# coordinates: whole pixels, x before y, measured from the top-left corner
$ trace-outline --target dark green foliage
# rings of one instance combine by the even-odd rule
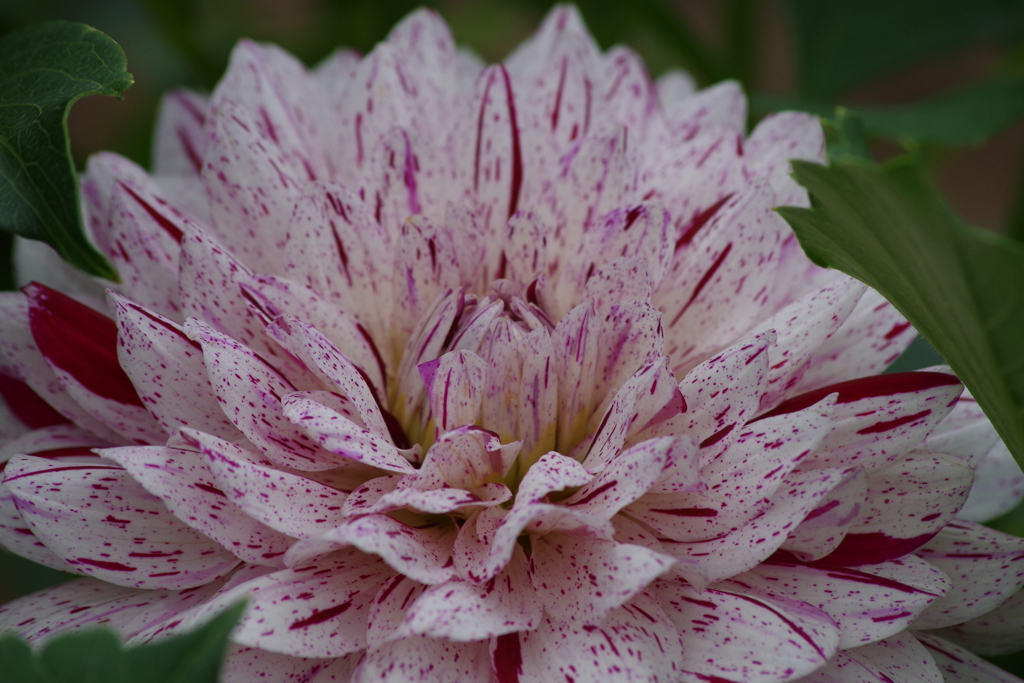
[[[0,37],[0,228],[24,236],[49,242],[67,260],[86,272],[116,281],[116,273],[106,260],[86,239],[80,221],[75,177],[66,130],[67,116],[71,105],[79,98],[93,94],[118,95],[132,84],[124,54],[117,45],[103,34],[83,24],[68,22],[48,22]]]

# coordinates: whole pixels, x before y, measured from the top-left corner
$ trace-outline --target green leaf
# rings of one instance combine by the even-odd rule
[[[880,291],[940,353],[970,389],[1017,460],[1024,464],[1024,300],[1024,245],[1004,237],[967,227],[947,206],[919,159],[908,154],[882,165],[846,158],[827,167],[805,162],[793,162],[795,178],[811,193],[813,209],[786,207],[778,210],[793,227],[807,255],[819,265],[836,268],[853,276]]]
[[[47,644],[41,654],[42,666],[51,680],[61,683],[135,683],[128,676],[128,669],[122,653],[120,641],[115,633],[107,627],[66,635],[54,639]]]
[[[118,96],[134,82],[126,69],[126,58],[121,48],[104,34],[83,24],[68,22],[48,22],[11,33],[0,39],[0,228],[23,236],[48,242],[68,261],[84,271],[116,281],[117,274],[107,261],[86,239],[80,220],[77,185],[66,127],[67,116],[72,104],[83,96],[95,94]]]
[[[10,635],[0,638],[0,680],[21,683],[217,683],[229,635],[246,607],[243,601],[221,613],[199,629],[156,643],[124,648],[114,631],[104,627],[55,637],[47,642],[42,652],[33,652],[23,639]]]
[[[871,160],[871,155],[866,136],[862,117],[857,113],[838,107],[836,111],[836,116],[834,120],[825,118],[821,120],[826,139],[828,156],[831,161],[841,160],[848,157],[866,160]]]
[[[245,602],[236,605],[223,612],[198,630],[156,644],[139,646],[128,651],[126,657],[131,676],[128,680],[134,683],[216,683],[230,633],[244,612]]]
[[[0,637],[0,661],[6,680],[15,681],[19,683],[53,683],[53,680],[42,672],[38,658],[33,655],[29,646],[24,640],[12,635]]]
[[[923,57],[960,47],[973,40],[1013,40],[1024,33],[1024,3],[1013,0],[789,0],[796,33],[802,95],[821,101],[834,101],[838,95],[869,78]]]

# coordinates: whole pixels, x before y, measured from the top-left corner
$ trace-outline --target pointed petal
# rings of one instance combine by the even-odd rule
[[[1018,683],[1019,678],[984,660],[965,649],[932,634],[919,632],[914,634],[933,659],[946,681],[976,681],[980,683]]]
[[[286,311],[290,317],[302,321],[315,329],[336,347],[361,370],[367,383],[380,395],[386,395],[386,384],[387,366],[368,330],[334,303],[320,296],[310,287],[282,278],[266,275],[252,277],[238,276],[237,281],[251,308],[255,307],[266,321],[274,321]],[[283,346],[285,341],[274,336],[277,331],[271,324],[265,332]]]
[[[568,506],[572,506],[578,511],[590,513],[608,520],[623,508],[637,500],[662,478],[662,474],[674,458],[673,451],[684,451],[689,442],[679,444],[677,439],[670,437],[662,437],[641,442],[623,452],[578,491],[562,503]]]
[[[408,681],[420,681],[424,683],[448,683],[452,681],[463,681],[467,683],[489,683],[493,680],[487,642],[460,643],[421,636],[415,636],[386,643],[368,652],[353,677],[353,683],[381,682],[386,683],[404,683]]]
[[[839,652],[826,666],[801,680],[810,683],[887,683],[903,680],[925,683],[943,683],[944,677],[929,652],[913,635],[904,632],[878,642]]]
[[[298,543],[289,553],[286,559],[287,563],[292,566],[309,561],[309,550],[317,554],[323,554],[322,549],[330,543],[336,548],[351,545],[368,554],[379,556],[394,570],[420,583],[431,585],[443,583],[452,576],[451,559],[452,548],[458,528],[446,522],[413,527],[385,515],[367,515],[344,523],[305,543]]]
[[[268,129],[260,118],[261,112],[248,110],[237,101],[222,100],[212,105],[207,127],[209,137],[201,176],[210,206],[211,230],[235,253],[250,266],[263,271],[280,272],[280,253],[269,236],[283,234],[294,206],[300,198],[304,182],[315,178],[308,175],[309,168],[299,165],[270,137],[277,129]]]
[[[238,446],[209,436],[192,433],[192,437],[198,440],[207,465],[215,480],[218,489],[247,515],[273,529],[294,538],[310,538],[335,527],[342,519],[341,510],[347,495],[333,488],[295,473],[283,471],[267,465],[260,458]]]
[[[876,291],[869,288],[864,294],[842,326],[819,347],[795,390],[800,393],[858,377],[880,374],[899,357],[916,336],[916,332],[899,312]]]
[[[188,614],[174,629],[186,631],[244,596],[248,598],[250,607],[232,634],[232,640],[238,644],[301,657],[338,657],[366,648],[366,621],[371,603],[381,586],[394,575],[378,558],[351,550],[343,550],[314,564],[259,575],[246,581],[237,581],[201,607]]]
[[[331,469],[342,464],[341,459],[317,446],[305,432],[285,417],[281,403],[282,397],[295,391],[295,387],[253,351],[227,336],[218,333],[204,323],[192,318],[185,326],[185,332],[202,346],[205,362],[211,383],[226,416],[262,453],[275,462],[287,467],[311,471]]]
[[[760,184],[754,186],[730,200],[698,233],[683,257],[677,256],[670,272],[656,291],[654,301],[665,317],[666,354],[674,360],[674,372],[681,374],[730,342],[751,332],[751,322],[763,319],[782,251],[782,244],[790,230],[773,211],[770,192]]]
[[[138,443],[157,442],[163,440],[163,432],[146,410],[134,387],[117,361],[117,328],[112,320],[60,293],[35,283],[24,288],[29,302],[29,320],[36,345],[65,389],[89,414],[123,436]]]
[[[812,409],[799,414],[799,419],[777,421],[759,428],[760,422],[744,428],[731,448],[718,458],[701,469],[701,477],[707,487],[707,491],[660,493],[648,494],[629,507],[630,514],[663,535],[678,541],[690,543],[724,537],[763,515],[778,502],[779,495],[786,487],[791,473],[820,443],[829,431],[830,421],[827,415]]]
[[[779,489],[771,506],[761,515],[731,533],[704,541],[682,543],[662,540],[665,550],[679,560],[673,571],[686,578],[695,588],[702,588],[709,583],[734,576],[755,567],[780,547],[789,532],[808,516],[833,489],[840,485],[848,478],[856,475],[856,471],[834,469],[792,474]]]
[[[216,330],[233,338],[252,349],[271,364],[290,381],[298,385],[315,381],[307,370],[264,333],[267,323],[245,295],[239,283],[251,280],[252,272],[211,235],[193,225],[186,232],[182,244],[180,263],[180,298],[183,316],[198,318]]]
[[[820,610],[834,621],[839,631],[839,649],[850,649],[893,636],[904,630],[927,606],[942,596],[948,583],[943,574],[911,555],[907,561],[894,561],[885,565],[883,574],[875,573],[875,567],[865,567],[860,570],[826,565],[818,566],[769,561],[744,574],[717,584],[727,590],[744,589],[771,599],[779,597],[803,602]]]
[[[1024,647],[1024,591],[1018,590],[1015,594],[993,610],[960,624],[938,630],[936,634],[945,639],[967,648],[974,653],[986,656],[1016,653]]]
[[[679,384],[686,408],[685,431],[697,439],[702,448],[702,461],[710,461],[729,448],[740,432],[736,428],[745,424],[756,414],[760,399],[766,388],[769,347],[775,343],[776,335],[768,332],[740,342],[697,366],[686,375]]]
[[[868,477],[868,493],[863,506],[842,544],[826,558],[833,564],[854,566],[879,562],[897,557],[917,549],[953,519],[967,497],[974,473],[957,457],[913,451],[887,467],[871,472]]]
[[[136,301],[170,316],[179,317],[178,255],[185,225],[190,221],[179,210],[154,191],[153,183],[136,184],[126,179],[115,184],[109,207],[110,214],[107,239],[112,243],[108,253],[121,278],[121,291]]]
[[[669,556],[658,553],[646,547],[593,539],[583,539],[561,534],[549,534],[533,537],[530,564],[530,575],[534,590],[551,619],[580,626],[598,624],[611,612],[630,600],[671,567],[674,560]]]
[[[392,308],[391,275],[393,259],[390,239],[361,200],[342,186],[332,183],[324,183],[302,197],[291,217],[283,250],[286,263],[283,274],[296,281],[307,286],[334,303],[372,333],[373,338],[382,340],[387,330],[388,314]]]
[[[339,456],[390,472],[408,473],[414,471],[412,465],[402,456],[389,439],[362,427],[351,419],[323,403],[324,397],[317,396],[318,392],[296,392],[284,396],[282,403],[284,415],[295,424],[301,427],[324,449]],[[333,393],[332,398],[343,401],[339,395]]]
[[[293,318],[279,317],[268,329],[268,333],[293,355],[298,358],[327,386],[338,390],[354,407],[363,425],[381,437],[386,437],[389,433],[380,405],[372,387],[365,378],[365,373],[317,330],[308,324]]]
[[[118,463],[150,493],[160,498],[175,516],[190,527],[214,540],[240,559],[248,563],[271,566],[283,566],[282,557],[294,540],[251,517],[233,502],[227,493],[217,486],[217,482],[201,454],[179,449],[159,447],[123,447],[99,450],[102,456]]]
[[[145,629],[156,628],[196,605],[200,605],[211,596],[222,583],[218,582],[196,589],[187,589],[182,591],[144,590],[120,586],[91,578],[84,578],[59,584],[0,606],[0,632],[13,632],[36,644],[52,635],[94,628],[99,624],[114,628],[122,638],[129,639]]]
[[[698,592],[680,579],[656,582],[653,591],[678,631],[684,656],[680,663],[684,681],[740,680],[752,683],[791,680],[819,668],[836,652],[839,639],[838,629],[830,617],[820,610],[805,603],[780,597],[772,599],[749,593],[734,583],[714,585]]]
[[[656,599],[643,592],[621,608],[613,612],[599,625],[587,627],[546,618],[536,630],[501,636],[494,643],[492,654],[495,671],[501,676],[524,683],[542,683],[567,679],[624,683],[638,680],[660,682],[679,680],[681,653],[676,630]]]
[[[794,391],[815,354],[825,341],[837,331],[853,310],[867,287],[850,277],[841,277],[821,288],[809,293],[797,301],[785,307],[761,325],[761,330],[774,329],[778,335],[776,348],[768,352],[770,365],[767,380],[768,389],[761,399],[761,410],[767,410],[775,406]]]
[[[1024,539],[999,532],[965,520],[958,520],[950,523],[931,540],[915,553],[948,575],[954,586],[943,599],[936,602],[915,621],[914,628],[923,629],[940,628],[973,619],[999,606],[1024,585]]]
[[[791,205],[806,197],[804,190],[792,180],[790,160],[797,159],[825,163],[825,140],[820,121],[815,116],[800,112],[781,112],[766,117],[760,121],[745,142],[744,151],[751,176],[768,178],[777,198],[776,205]]]
[[[237,440],[242,436],[224,415],[208,379],[201,346],[189,338],[178,324],[127,299],[111,293],[110,297],[118,325],[118,356],[121,366],[139,392],[140,398],[167,433],[173,433],[182,426],[204,431],[229,440]]]
[[[167,93],[162,97],[157,115],[157,121],[154,133],[153,167],[156,175],[197,175],[201,172],[207,137],[204,131],[204,126],[208,112],[209,102],[206,96],[187,90],[175,90]]]
[[[517,631],[531,630],[539,624],[543,611],[543,602],[538,598],[530,581],[525,553],[518,547],[503,571],[486,584],[479,586],[456,580],[433,586],[411,604],[400,632],[404,634],[417,634],[463,642],[481,640]]]
[[[224,576],[238,564],[238,560],[214,542],[198,533],[171,515],[161,501],[147,492],[120,467],[95,464],[66,464],[32,456],[16,456],[6,466],[4,483],[12,493],[19,511],[32,530],[48,548],[86,574],[120,585],[158,589],[188,588],[205,584]]]
[[[803,463],[803,467],[832,467],[858,465],[869,471],[881,467],[918,446],[932,429],[951,411],[963,387],[953,375],[931,372],[913,372],[882,375],[858,379],[818,389],[789,399],[759,418],[781,414],[813,405],[830,394],[838,393],[837,401],[832,415],[833,428],[816,453]]]
[[[572,459],[557,453],[552,452],[542,456],[540,460],[529,469],[520,483],[516,499],[517,506],[539,501],[549,494],[569,488],[581,486],[591,481],[592,477],[579,463]]]

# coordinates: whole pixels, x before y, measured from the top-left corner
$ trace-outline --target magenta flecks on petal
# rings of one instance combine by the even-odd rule
[[[156,589],[173,589],[199,586],[222,577],[238,565],[238,560],[216,543],[193,530],[168,513],[161,501],[147,492],[120,467],[97,463],[68,463],[30,456],[18,456],[6,466],[4,483],[12,492],[19,510],[32,530],[50,549],[84,573],[119,585]]]
[[[747,102],[736,81],[701,90],[678,71],[653,82],[637,55],[621,46],[602,53],[573,7],[558,6],[524,45],[495,67],[460,49],[435,11],[414,11],[365,57],[343,49],[312,70],[276,46],[241,41],[212,96],[173,92],[162,103],[151,174],[114,154],[95,155],[81,181],[83,220],[122,276],[106,319],[97,289],[29,248],[20,251],[25,271],[48,283],[0,297],[0,434],[0,545],[37,562],[91,577],[0,608],[0,627],[37,640],[62,631],[108,622],[133,644],[191,631],[244,596],[250,603],[228,649],[223,681],[368,681],[757,683],[861,681],[896,683],[996,676],[959,646],[1011,649],[1018,641],[1022,551],[1017,541],[955,518],[979,473],[964,516],[979,520],[1013,507],[1024,481],[978,406],[944,368],[875,377],[912,339],[915,331],[876,291],[813,264],[774,207],[810,203],[790,174],[792,158],[824,163],[824,137],[816,117],[790,112],[766,117],[746,136]]]
[[[127,405],[144,406],[130,380],[121,368],[117,359],[117,326],[112,320],[63,294],[38,283],[27,285],[24,291],[29,300],[29,318],[34,340],[42,353],[52,365],[68,373],[85,387],[97,395]]]

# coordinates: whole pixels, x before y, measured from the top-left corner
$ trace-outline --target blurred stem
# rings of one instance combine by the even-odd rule
[[[10,291],[15,289],[15,285],[13,269],[13,256],[14,234],[0,230],[0,291]]]
[[[1011,237],[1024,242],[1024,156],[1022,156],[1017,171],[1017,180],[1014,204],[1007,228],[1006,233]]]
[[[729,75],[741,81],[748,92],[752,92],[754,88],[753,79],[753,64],[756,17],[756,3],[752,0],[728,0],[726,7],[726,25],[729,54]]]
[[[684,17],[663,0],[639,0],[635,6],[638,14],[646,20],[650,27],[668,41],[677,51],[685,62],[691,73],[699,82],[705,85],[719,81],[726,77],[726,73],[719,62],[698,38]]]

